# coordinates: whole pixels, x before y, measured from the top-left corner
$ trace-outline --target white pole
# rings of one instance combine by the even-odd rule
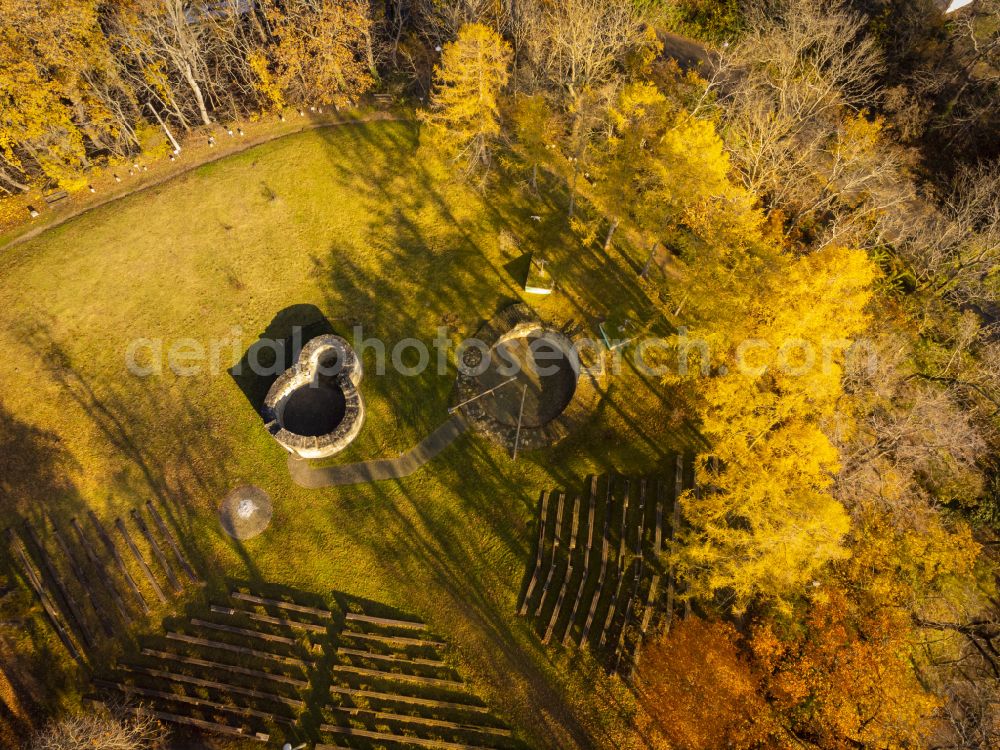
[[[167,136],[174,148],[174,153],[180,153],[181,147],[175,139],[165,123],[159,114],[152,105],[152,102],[147,102],[148,107],[153,113],[159,123],[164,130]]]
[[[452,414],[459,409],[468,404],[480,398],[489,394],[503,386],[517,379],[517,376],[513,376],[507,380],[479,394],[470,398],[447,410],[449,414]]]
[[[527,389],[527,385],[525,385],[522,394],[521,404],[520,405],[518,421],[512,460],[516,460],[519,444],[519,439],[521,428],[523,412]]]

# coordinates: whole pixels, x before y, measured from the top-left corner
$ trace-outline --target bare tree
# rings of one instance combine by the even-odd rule
[[[111,710],[100,710],[66,717],[53,721],[31,739],[24,750],[80,750],[84,748],[91,750],[153,750],[164,746],[169,734],[165,727],[154,717],[140,709],[130,710],[119,707]]]

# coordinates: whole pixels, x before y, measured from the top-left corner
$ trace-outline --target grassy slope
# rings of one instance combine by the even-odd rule
[[[452,640],[466,677],[536,747],[628,747],[634,709],[627,692],[581,655],[552,655],[513,613],[532,544],[536,496],[541,488],[576,484],[590,471],[652,472],[680,439],[663,424],[655,394],[629,370],[614,380],[591,425],[555,449],[524,456],[518,463],[480,438],[466,435],[433,463],[405,481],[309,492],[290,484],[283,451],[266,435],[256,414],[225,371],[283,307],[298,303],[317,304],[343,335],[359,322],[368,336],[432,338],[437,325],[450,318],[459,335],[469,335],[498,308],[521,296],[505,266],[526,250],[544,250],[562,290],[543,301],[528,300],[544,314],[590,322],[595,315],[651,319],[619,262],[573,240],[557,205],[512,190],[483,199],[463,188],[434,185],[415,152],[415,131],[405,123],[382,123],[316,131],[275,141],[83,216],[9,252],[0,262],[0,423],[7,434],[0,522],[50,509],[60,517],[90,506],[106,519],[148,498],[158,499],[209,576],[261,579],[318,591],[334,589],[384,602],[425,617]],[[453,376],[379,377],[369,371],[362,387],[369,415],[364,429],[345,460],[396,455],[443,421]],[[241,347],[225,346],[214,375],[134,377],[124,369],[124,349],[133,337],[213,339],[231,337],[234,325],[242,328]],[[214,510],[227,489],[245,481],[268,490],[276,508],[270,531],[242,545],[221,534]]]

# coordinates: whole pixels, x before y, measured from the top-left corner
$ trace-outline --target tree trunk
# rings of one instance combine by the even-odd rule
[[[204,125],[212,125],[207,111],[204,97],[201,88],[194,77],[192,69],[189,63],[183,62],[181,66],[184,77],[190,86],[195,96],[201,118]]]
[[[640,278],[646,278],[655,258],[657,243],[654,239],[651,245],[649,254],[645,264],[640,274]]]
[[[604,252],[606,253],[610,250],[613,236],[619,224],[620,220],[616,217],[610,224],[604,244]]]
[[[8,174],[5,169],[0,168],[0,180],[16,190],[22,192],[27,192],[30,188],[30,186],[15,179]],[[7,192],[13,193],[13,191],[7,190]],[[1,189],[7,189],[5,188],[0,188]]]

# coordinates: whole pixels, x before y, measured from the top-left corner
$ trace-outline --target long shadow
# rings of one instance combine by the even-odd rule
[[[311,304],[295,304],[279,311],[258,338],[246,351],[240,361],[227,371],[257,413],[261,412],[267,392],[279,375],[295,363],[303,345],[311,339],[317,336],[335,333],[332,325],[319,308]]]

